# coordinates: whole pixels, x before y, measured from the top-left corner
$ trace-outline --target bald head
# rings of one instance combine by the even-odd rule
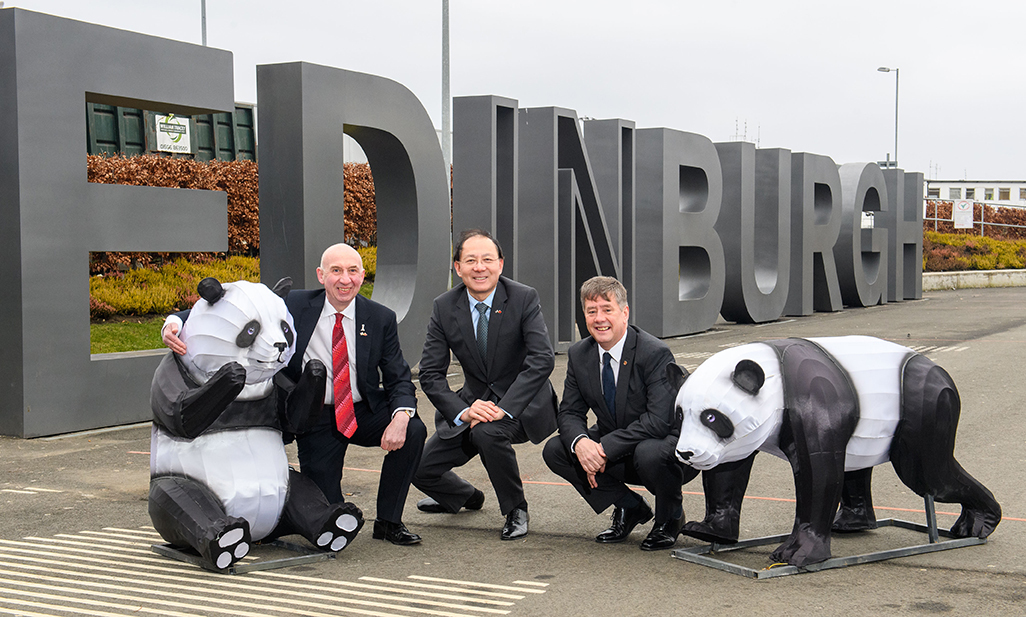
[[[338,311],[344,310],[354,299],[358,295],[364,279],[364,271],[362,257],[354,248],[345,244],[337,244],[327,248],[322,255],[321,264],[317,269],[318,281],[323,284],[325,288],[327,301]]]
[[[347,257],[351,259],[356,259],[359,264],[360,270],[363,271],[363,266],[362,257],[357,250],[349,245],[342,243],[338,243],[327,248],[322,254],[320,262],[320,269],[325,269],[327,263],[331,260],[336,260]]]

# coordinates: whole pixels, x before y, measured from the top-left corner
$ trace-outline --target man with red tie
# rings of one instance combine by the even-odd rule
[[[409,366],[403,358],[397,334],[396,314],[385,306],[358,295],[365,276],[361,255],[349,245],[335,244],[324,251],[316,274],[324,289],[290,291],[285,300],[294,320],[297,338],[296,353],[283,375],[297,381],[307,360],[318,359],[331,368],[323,412],[313,429],[296,437],[301,471],[316,482],[331,503],[344,501],[340,485],[345,454],[350,443],[366,447],[379,447],[386,451],[382,466],[373,536],[398,545],[418,544],[422,539],[402,524],[403,508],[424,447],[426,427],[415,411],[417,402]],[[172,315],[164,326],[163,341],[176,353],[184,353],[184,346],[176,335],[181,321]]]

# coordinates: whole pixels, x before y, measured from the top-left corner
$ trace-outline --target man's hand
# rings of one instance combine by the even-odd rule
[[[179,326],[174,323],[168,323],[162,330],[162,340],[166,346],[178,355],[184,355],[187,349],[186,344],[176,335],[179,331]]]
[[[606,456],[601,444],[594,441],[586,437],[578,441],[575,447],[575,453],[583,469],[587,473],[589,484],[592,488],[597,488],[597,483],[595,477],[597,473],[604,472],[606,461]]]
[[[470,422],[472,427],[481,422],[489,422],[502,419],[506,416],[502,409],[492,402],[479,399],[474,401],[468,409],[464,411],[461,417],[463,422]]]
[[[394,414],[390,423],[383,432],[380,445],[383,450],[391,452],[399,449],[404,446],[408,423],[410,419],[408,415],[401,411]]]

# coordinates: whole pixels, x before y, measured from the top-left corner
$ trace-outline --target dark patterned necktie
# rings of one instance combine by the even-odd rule
[[[611,354],[605,351],[603,358],[602,383],[605,401],[608,409],[615,422],[615,409],[616,387],[615,378],[611,362]]]
[[[343,328],[343,317],[342,313],[336,313],[336,321],[333,331],[332,349],[333,371],[333,390],[335,414],[337,428],[345,437],[351,438],[357,428],[353,401],[348,350]]]
[[[482,302],[478,302],[475,307],[479,314],[476,332],[477,344],[482,360],[487,360],[488,320],[488,305]]]

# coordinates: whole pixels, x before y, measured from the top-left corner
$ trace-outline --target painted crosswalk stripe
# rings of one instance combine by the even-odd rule
[[[0,615],[51,617],[68,614],[97,616],[139,614],[174,617],[195,615],[233,617],[292,615],[307,617],[332,617],[340,615],[358,615],[374,617],[481,617],[510,614],[516,601],[544,592],[549,584],[535,581],[515,581],[508,583],[455,580],[411,574],[404,579],[362,577],[357,580],[332,580],[278,571],[258,571],[234,578],[154,554],[150,545],[163,540],[150,526],[131,529],[108,527],[99,531],[91,530],[15,540],[0,539]]]
[[[524,593],[545,593],[545,590],[530,589],[526,589],[502,585],[455,580],[451,580],[426,576],[414,575],[410,575],[409,578],[416,580],[445,583],[456,585],[485,588],[490,589],[498,589],[506,591],[512,591]]]

